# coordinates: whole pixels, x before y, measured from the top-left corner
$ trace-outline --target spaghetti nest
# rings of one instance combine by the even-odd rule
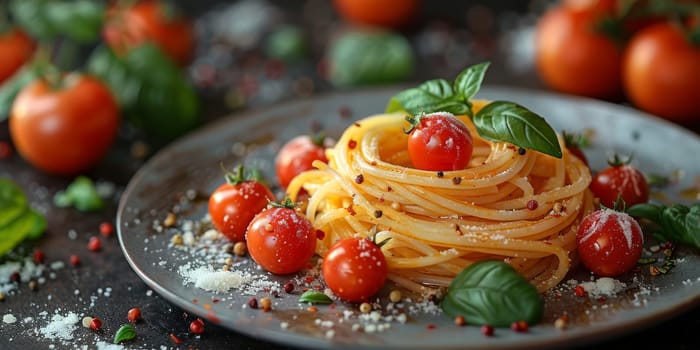
[[[389,279],[409,289],[419,292],[426,287],[446,287],[458,273],[473,262],[488,259],[500,259],[510,264],[542,292],[556,286],[567,274],[575,254],[577,225],[581,218],[593,209],[592,196],[587,189],[591,179],[589,168],[562,145],[563,157],[559,159],[538,152],[521,150],[509,143],[491,142],[480,138],[468,117],[460,117],[474,137],[474,151],[469,166],[463,170],[439,172],[419,170],[412,167],[407,150],[407,135],[402,131],[409,126],[401,114],[383,114],[368,117],[351,125],[333,147],[327,150],[328,163],[314,162],[316,169],[299,174],[289,185],[287,191],[292,200],[298,200],[302,192],[307,191],[306,214],[314,227],[323,231],[326,236],[317,244],[317,253],[322,256],[334,242],[346,237],[375,233],[377,243],[390,238],[382,247],[389,266]],[[476,100],[475,109],[484,104]]]

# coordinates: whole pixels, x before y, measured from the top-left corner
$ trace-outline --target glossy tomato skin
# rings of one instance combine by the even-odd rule
[[[171,3],[167,3],[161,0],[142,0],[125,6],[118,4],[107,9],[105,25],[103,29],[103,37],[108,44],[115,52],[124,53],[147,42],[152,42],[156,44],[170,57],[181,66],[185,66],[190,63],[194,55],[195,41],[195,35],[193,25],[190,19],[178,13]]]
[[[668,119],[675,122],[684,123],[700,120],[700,52],[700,46],[692,46],[680,28],[669,23],[660,23],[649,27],[637,33],[631,40],[626,48],[623,60],[623,79],[625,91],[630,101],[639,108],[651,113]]]
[[[324,279],[329,288],[340,298],[349,302],[360,302],[367,301],[383,287],[388,273],[388,266],[384,255],[378,245],[366,238],[352,237],[343,239],[335,243],[327,252],[322,264],[322,271]]]
[[[279,183],[282,187],[286,187],[296,175],[304,171],[313,169],[312,162],[317,159],[324,162],[328,161],[326,156],[324,147],[314,142],[310,136],[306,135],[300,135],[287,142],[280,150],[275,159],[275,166],[277,178]]]
[[[19,153],[34,166],[46,172],[65,175],[73,175],[91,168],[108,152],[116,137],[120,121],[119,111],[116,100],[108,89],[101,81],[87,75],[69,74],[60,82],[64,86],[53,88],[50,83],[43,79],[32,82],[21,90],[13,102],[9,119],[9,128],[12,139]]]
[[[12,28],[0,33],[0,57],[3,57],[0,61],[0,84],[9,78],[26,62],[30,59],[34,51],[35,43],[25,32],[18,28]]]
[[[222,184],[209,196],[208,209],[214,227],[227,237],[232,242],[245,241],[245,233],[248,226],[252,219],[268,205],[268,201],[275,201],[274,195],[268,187],[258,181],[250,180],[235,184],[226,182]]]
[[[618,100],[622,95],[621,68],[622,51],[612,39],[595,30],[596,23],[607,13],[605,9],[586,7],[580,8],[559,4],[548,10],[538,21],[535,34],[536,69],[542,81],[551,88],[562,92],[610,100]]]
[[[600,276],[613,277],[618,276],[633,269],[641,255],[643,246],[643,234],[640,226],[636,220],[627,214],[604,208],[591,213],[584,218],[579,226],[577,233],[577,251],[581,261],[588,270]]]
[[[649,199],[649,187],[645,176],[636,168],[628,164],[621,165],[613,165],[597,173],[594,177],[589,187],[595,196],[600,199],[600,204],[609,208],[613,208],[619,195],[627,207],[631,206],[635,204],[646,203]]]
[[[333,3],[336,10],[343,18],[353,23],[383,27],[394,28],[400,28],[408,25],[414,20],[422,3],[422,0],[384,0],[380,1],[372,0],[334,0]]]
[[[459,119],[448,113],[439,112],[420,117],[419,122],[410,132],[407,146],[410,158],[415,168],[432,171],[443,171],[458,170],[466,168],[471,158],[473,150],[473,141],[470,131]]]
[[[309,220],[291,208],[270,207],[264,210],[255,216],[248,226],[246,236],[249,254],[253,260],[267,271],[281,275],[297,272],[306,266],[315,252],[317,237],[316,232]]]

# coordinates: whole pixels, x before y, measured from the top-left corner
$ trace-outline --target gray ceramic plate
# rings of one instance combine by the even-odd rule
[[[272,159],[282,143],[296,135],[308,132],[311,125],[320,124],[330,135],[338,135],[353,120],[381,111],[396,89],[378,89],[324,96],[246,112],[219,120],[196,131],[160,151],[133,177],[122,197],[118,214],[118,231],[123,252],[136,273],[155,291],[181,308],[241,333],[287,345],[316,348],[473,349],[487,347],[494,349],[513,349],[559,347],[622,335],[676,315],[700,302],[700,257],[688,250],[676,249],[677,265],[669,274],[653,277],[644,269],[623,278],[628,288],[614,296],[603,299],[574,297],[571,286],[565,285],[546,295],[545,319],[525,334],[513,332],[508,329],[497,330],[495,337],[483,337],[477,327],[456,327],[448,317],[421,312],[411,313],[407,323],[388,322],[390,328],[375,333],[353,330],[353,323],[364,327],[367,323],[357,317],[356,306],[336,302],[332,307],[320,306],[318,312],[310,312],[298,302],[299,289],[292,295],[282,292],[274,301],[274,310],[266,313],[244,307],[251,296],[238,291],[216,294],[185,283],[177,268],[188,263],[221,267],[222,261],[206,261],[194,252],[174,249],[169,246],[174,229],[158,232],[157,225],[172,210],[178,211],[178,221],[201,218],[206,212],[206,197],[222,180],[220,164],[230,166],[239,162],[260,168],[272,177]],[[510,88],[484,87],[478,97],[490,99],[506,99],[518,102],[546,117],[556,130],[579,131],[594,130],[593,146],[586,151],[593,169],[601,169],[612,152],[634,155],[634,164],[648,173],[677,174],[681,180],[663,191],[664,198],[674,201],[684,201],[680,193],[692,186],[700,173],[700,163],[693,160],[700,151],[700,140],[697,135],[664,121],[625,107],[592,100]],[[553,327],[554,320],[564,314],[569,316],[569,325],[564,331]],[[290,277],[273,278],[258,270],[258,274],[283,285]],[[580,281],[591,277],[582,271],[570,276]],[[340,321],[344,309],[355,312],[349,319]],[[187,191],[199,193],[199,197],[187,199]],[[244,259],[241,268],[252,269]]]

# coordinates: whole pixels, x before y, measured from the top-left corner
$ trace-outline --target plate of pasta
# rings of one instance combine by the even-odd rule
[[[481,135],[484,121],[473,122],[467,115],[458,116],[471,134],[470,158],[459,168],[442,170],[417,169],[406,147],[409,129],[404,111],[387,111],[387,103],[402,90],[396,87],[331,94],[250,111],[217,120],[171,144],[152,157],[131,180],[121,199],[117,219],[121,247],[133,270],[157,293],[188,312],[243,334],[285,345],[309,348],[473,349],[487,347],[497,349],[553,348],[619,336],[681,313],[700,302],[700,256],[696,248],[669,244],[648,232],[635,267],[613,278],[591,273],[577,256],[577,229],[584,217],[594,211],[599,202],[588,188],[593,176],[608,166],[607,161],[615,154],[633,155],[630,164],[648,175],[667,179],[663,186],[651,186],[650,201],[662,205],[697,203],[699,164],[686,156],[700,152],[700,138],[690,131],[626,107],[588,99],[509,87],[485,86],[467,104],[473,117],[489,108],[489,101],[511,101],[544,118],[557,136],[551,138],[535,136],[508,142]],[[210,195],[222,184],[224,171],[238,165],[258,170],[277,202],[285,198],[300,205],[294,210],[312,223],[315,241],[313,256],[294,273],[270,273],[248,245],[249,254],[217,228],[208,207]],[[325,263],[338,240],[364,235],[380,246],[387,273],[377,293],[355,300],[330,285]],[[297,175],[283,187],[277,182],[275,163],[279,151],[289,140],[312,131],[324,131],[326,160],[313,162],[313,168]],[[586,135],[585,161],[569,150],[564,141],[563,132]],[[474,277],[478,286],[493,289],[498,296],[451,296],[449,291],[472,284]],[[482,309],[478,316],[464,317],[451,306],[472,307],[475,297]],[[502,319],[500,314],[520,313],[517,319]],[[484,266],[483,261],[498,261],[498,265]],[[533,295],[542,304],[530,303]],[[506,122],[511,130],[519,126]]]

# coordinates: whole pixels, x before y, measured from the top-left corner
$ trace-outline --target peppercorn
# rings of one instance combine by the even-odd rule
[[[204,323],[202,319],[201,318],[197,318],[197,319],[191,322],[189,326],[189,329],[191,333],[196,334],[202,334],[204,331]]]
[[[87,248],[91,251],[96,252],[97,252],[101,250],[101,242],[99,238],[99,237],[94,236],[90,237]]]
[[[99,230],[101,234],[105,237],[111,237],[114,232],[114,228],[112,224],[108,222],[104,222],[99,225]]]
[[[486,336],[490,336],[489,337],[494,335],[494,327],[490,325],[483,325],[481,328],[481,333]]]
[[[295,287],[293,283],[291,282],[287,282],[284,286],[284,291],[287,293],[292,293]]]
[[[464,317],[460,315],[457,315],[454,320],[454,324],[458,326],[462,326],[466,325],[466,321]]]
[[[95,317],[93,318],[92,318],[89,324],[89,328],[95,331],[97,331],[101,329],[102,323],[101,319]]]
[[[372,309],[372,305],[366,302],[362,302],[364,303],[361,303],[359,308],[362,313],[369,313]]]
[[[260,304],[264,312],[266,312],[270,311],[272,307],[272,303],[270,298],[268,297],[264,297],[260,299]]]
[[[78,255],[71,255],[69,259],[70,264],[75,267],[79,266],[81,263],[81,261]]]
[[[241,241],[240,242],[236,242],[233,248],[233,251],[235,255],[239,256],[243,256],[245,255],[247,251],[247,247],[245,242]]]
[[[33,253],[33,261],[37,264],[43,264],[45,261],[45,255],[43,251],[39,249],[35,249]]]
[[[396,303],[400,302],[402,298],[402,294],[401,291],[397,290],[392,290],[389,295],[389,298],[392,303]]]
[[[134,322],[134,323],[140,320],[141,316],[141,312],[139,308],[135,307],[129,310],[127,314],[127,317],[130,322]]]

